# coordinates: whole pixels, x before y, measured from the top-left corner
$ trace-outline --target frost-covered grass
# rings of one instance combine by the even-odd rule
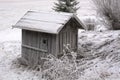
[[[83,78],[85,78],[85,80],[100,80],[98,79],[103,80],[118,80],[120,77],[120,70],[119,66],[120,62],[120,49],[119,51],[120,47],[119,45],[120,43],[120,35],[119,31],[106,31],[102,32],[90,31],[84,32],[84,31],[79,33],[79,49],[83,55],[87,57],[89,56],[89,58],[93,56],[94,56],[93,62],[94,61],[96,61],[96,58],[98,60],[97,63],[96,63],[91,67],[90,68],[85,70],[85,75],[84,73]]]
[[[79,46],[80,54],[84,56],[84,58],[77,60],[76,59],[76,55],[71,55],[76,53],[69,51],[68,50],[69,57],[65,55],[60,59],[57,58],[51,55],[45,58],[47,60],[43,66],[43,69],[39,68],[41,67],[39,66],[33,69],[31,68],[20,64],[20,60],[19,58],[21,57],[20,52],[21,51],[20,46],[20,42],[16,41],[12,41],[4,42],[0,43],[0,51],[1,49],[0,56],[0,80],[43,80],[119,80],[120,76],[120,49],[119,42],[120,44],[120,32],[118,31],[109,31],[101,32],[89,31],[85,32],[83,31],[79,33]],[[89,32],[89,36],[88,34]]]

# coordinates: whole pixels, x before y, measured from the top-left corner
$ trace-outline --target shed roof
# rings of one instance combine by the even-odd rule
[[[39,12],[33,11],[29,11],[14,25],[12,26],[15,28],[19,28],[29,30],[43,32],[47,33],[58,34],[59,32],[69,20],[73,17],[82,25],[83,28],[84,26],[81,21],[77,18],[77,16],[71,13],[59,13],[55,12],[53,13]]]

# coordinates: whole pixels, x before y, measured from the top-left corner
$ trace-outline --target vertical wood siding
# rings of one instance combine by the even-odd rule
[[[58,47],[58,53],[61,54],[63,53],[64,45],[70,44],[71,49],[74,49],[72,50],[77,51],[77,47],[78,43],[77,45],[78,41],[77,43],[78,39],[77,41],[78,37],[78,25],[80,24],[75,23],[74,19],[71,19],[64,27],[60,32],[58,36],[58,44],[59,42]]]
[[[56,35],[49,34],[45,33],[35,32],[34,31],[22,30],[22,45],[25,45],[23,46],[22,47],[22,57],[23,57],[27,60],[29,65],[31,66],[41,64],[42,62],[41,57],[43,57],[51,53],[51,54],[56,55]],[[44,52],[40,51],[41,50],[45,50],[48,52]],[[46,44],[42,42],[45,40],[46,40]],[[38,50],[39,48],[39,51]]]

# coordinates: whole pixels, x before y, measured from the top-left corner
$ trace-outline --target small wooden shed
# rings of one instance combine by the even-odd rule
[[[82,23],[75,14],[69,13],[59,13],[55,12],[53,13],[39,12],[33,11],[29,11],[12,27],[22,29],[22,57],[27,60],[33,65],[34,64],[40,64],[40,60],[41,56],[44,56],[50,54],[54,54],[52,55],[56,56],[63,53],[63,51],[64,45],[69,44],[70,44],[71,48],[75,51],[77,51],[78,45],[78,29],[84,29],[84,25]]]

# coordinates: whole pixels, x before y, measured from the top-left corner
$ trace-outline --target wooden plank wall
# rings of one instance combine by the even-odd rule
[[[56,53],[56,35],[49,34],[45,33],[35,32],[34,31],[22,30],[22,46],[23,44],[22,49],[22,57],[23,57],[27,60],[29,65],[31,66],[35,65],[42,64],[43,60],[42,62],[41,57],[43,57],[49,54],[51,54],[56,55],[55,51]],[[44,49],[43,45],[43,41],[42,41],[44,38],[47,39],[48,43],[47,41],[47,52],[43,51],[44,50],[43,47]]]
[[[51,50],[51,54],[54,54],[52,55],[57,56],[56,53],[57,55],[56,51],[57,53],[56,48],[56,35],[54,34],[53,33],[52,37],[51,41],[52,39],[51,44],[52,47],[50,48]]]
[[[71,19],[68,23],[68,24],[65,25],[65,26],[60,32],[58,36],[58,44],[59,42],[58,46],[58,50],[59,54],[58,55],[63,53],[64,45],[70,44],[70,46],[75,52],[77,49],[77,47],[78,43],[77,45],[78,41],[77,38],[78,40],[78,28],[76,23],[73,23],[75,22]]]

